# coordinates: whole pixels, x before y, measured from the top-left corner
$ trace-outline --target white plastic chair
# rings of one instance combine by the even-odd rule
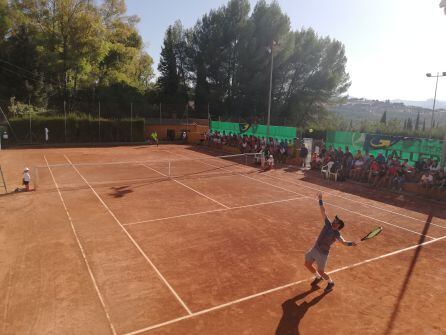
[[[333,176],[333,179],[336,183],[338,176],[338,174],[340,174],[342,169],[335,170],[337,171],[335,172],[331,172],[331,168],[330,170],[329,168],[328,179],[331,179]]]
[[[329,177],[330,172],[332,165],[333,167],[334,162],[332,160],[325,165],[321,167],[321,174],[323,178],[328,179]]]

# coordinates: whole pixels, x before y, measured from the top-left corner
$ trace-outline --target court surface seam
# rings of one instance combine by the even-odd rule
[[[138,250],[141,254],[151,266],[171,292],[176,298],[187,312],[189,315],[193,313],[191,311],[188,307],[165,278],[154,264],[130,234],[121,223],[119,220],[93,188],[89,183],[72,163],[70,159],[65,155],[64,156],[65,158],[73,168],[90,188],[95,195],[120,227],[129,239]]]
[[[98,297],[102,306],[104,312],[108,321],[113,334],[115,335],[116,333],[115,329],[111,320],[111,318],[108,312],[102,295],[99,289],[86,256],[85,250],[83,248],[74,225],[70,214],[64,200],[58,185],[56,181],[52,171],[48,163],[46,156],[44,154],[44,158],[52,178],[55,185],[69,221],[73,233],[76,240],[89,274]]]
[[[290,283],[264,291],[248,296],[219,305],[196,312],[195,312],[190,315],[180,317],[171,320],[126,333],[123,335],[135,335],[158,328],[179,322],[180,321],[209,313],[218,310],[246,301],[268,294],[288,288],[302,283],[314,279],[314,276],[309,278],[304,279]],[[408,251],[446,239],[446,235],[429,241],[413,245],[412,246],[396,250],[392,252],[378,256],[332,270],[326,273],[331,274],[347,270],[369,263]]]

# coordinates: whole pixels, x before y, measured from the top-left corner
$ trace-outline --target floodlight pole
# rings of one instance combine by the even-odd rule
[[[276,43],[274,40],[271,45],[271,48],[269,49],[271,54],[270,71],[270,76],[269,95],[268,105],[267,124],[267,140],[269,139],[270,129],[270,124],[271,106],[272,86],[273,65],[274,63],[274,54],[273,56],[274,47]]]
[[[446,76],[446,72],[442,72],[442,73],[437,72],[437,74],[435,75],[430,74],[432,73],[427,73],[426,76],[429,77],[436,77],[436,82],[434,96],[433,106],[432,110],[431,125],[429,137],[429,139],[432,138],[432,132],[434,124],[434,114],[436,102],[436,98],[438,85],[438,81],[439,77],[441,77]]]

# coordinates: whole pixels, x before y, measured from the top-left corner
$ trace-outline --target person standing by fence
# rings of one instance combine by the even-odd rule
[[[303,144],[300,150],[299,154],[300,162],[299,162],[302,168],[305,168],[306,166],[306,162],[308,154],[308,150],[304,144]]]
[[[50,132],[48,128],[46,126],[44,129],[44,134],[45,142],[46,144],[49,140],[49,132]]]

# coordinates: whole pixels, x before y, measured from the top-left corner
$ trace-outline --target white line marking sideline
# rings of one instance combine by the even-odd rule
[[[86,266],[94,287],[103,309],[107,319],[108,319],[110,328],[111,328],[113,334],[116,335],[116,332],[111,320],[110,316],[108,312],[102,295],[99,290],[98,286],[95,279],[89,264],[84,249],[81,244],[76,230],[73,224],[73,222],[61,193],[61,192],[45,155],[44,154],[44,158],[52,178],[57,190],[62,203],[69,221],[72,230],[82,255],[84,262]]]
[[[365,206],[377,209],[397,215],[411,219],[417,221],[424,223],[425,223],[425,221],[421,219],[416,218],[400,213],[390,210],[381,207],[366,203],[353,199],[348,198],[337,194],[332,192],[326,192],[326,194],[344,199],[352,202],[361,204]],[[291,184],[302,187],[310,189],[317,191],[322,191],[324,190],[304,185],[302,184],[304,183],[298,183],[291,181],[289,181],[286,179],[275,176],[269,175],[264,175],[268,178],[270,178],[288,182]],[[431,225],[441,228],[446,229],[446,227],[437,224],[431,223]]]
[[[315,277],[311,277],[271,289],[248,296],[226,303],[206,309],[193,313],[193,314],[181,317],[133,331],[123,335],[135,335],[151,330],[175,323],[183,320],[188,319],[214,311],[252,299],[264,295],[271,293],[312,280]],[[353,268],[398,254],[430,244],[446,239],[446,235],[432,240],[401,249],[382,255],[336,269],[328,272],[328,274],[332,274]]]
[[[357,215],[359,215],[394,227],[411,232],[418,235],[425,236],[429,238],[434,239],[434,237],[428,235],[424,235],[418,232],[411,230],[407,228],[392,224],[382,220],[357,212],[349,210],[340,206],[335,205],[328,202],[324,203]],[[240,176],[260,182],[273,187],[287,191],[306,198],[312,199],[311,197],[285,188],[259,179],[248,176],[241,173],[238,173]],[[207,165],[213,166],[216,167],[214,165],[204,162],[203,163]]]
[[[127,236],[141,254],[151,266],[171,292],[177,299],[189,315],[193,313],[191,311],[188,307],[164,277],[158,269],[145,253],[142,249],[125,228],[119,220],[93,188],[89,183],[72,163],[70,159],[65,155],[64,156],[65,158],[73,168],[90,188],[95,195],[110,214],[116,222],[122,229]]]

